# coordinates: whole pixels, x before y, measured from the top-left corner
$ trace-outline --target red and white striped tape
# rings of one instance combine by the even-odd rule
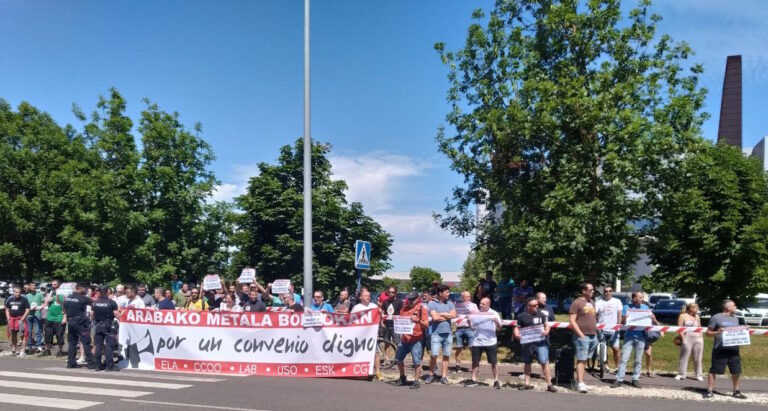
[[[617,325],[609,327],[603,324],[598,324],[597,328],[601,330],[606,329],[632,331],[649,331],[672,332],[680,332],[682,331],[698,333],[697,332],[705,333],[708,327],[691,327],[669,326],[635,326]],[[572,328],[568,322],[549,322],[550,327],[555,328]],[[749,331],[750,335],[758,335],[756,336],[768,335],[768,329],[750,329]],[[458,326],[466,326],[465,324],[466,318],[460,317],[451,321]],[[514,320],[502,320],[502,326],[515,326],[518,322]],[[385,319],[392,319],[392,316],[384,316]]]

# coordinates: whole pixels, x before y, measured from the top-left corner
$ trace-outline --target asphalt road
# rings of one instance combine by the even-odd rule
[[[762,406],[703,402],[696,401],[603,397],[565,392],[554,394],[543,392],[521,392],[511,388],[496,390],[486,387],[468,388],[433,384],[414,391],[384,382],[334,379],[302,379],[255,377],[238,377],[130,371],[112,373],[96,372],[85,369],[66,370],[62,361],[9,358],[0,358],[0,409],[27,410],[58,409],[108,409],[112,411],[141,409],[189,411],[194,410],[251,410],[292,411],[301,409],[322,410],[390,410],[408,407],[422,411],[444,411],[448,409],[485,410],[515,409],[588,409],[592,411],[671,409],[678,411],[739,410],[767,410]]]

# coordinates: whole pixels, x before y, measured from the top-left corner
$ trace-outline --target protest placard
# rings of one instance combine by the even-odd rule
[[[520,328],[521,340],[521,344],[536,343],[544,340],[545,338],[544,334],[545,329],[543,324],[537,324],[532,326],[524,327]]]
[[[750,345],[751,343],[750,339],[749,328],[741,326],[743,327],[729,327],[723,329],[722,339],[722,343],[723,347],[732,347],[737,346]]]
[[[652,326],[652,311],[648,309],[628,309],[626,315],[626,325],[631,326]]]
[[[273,294],[280,294],[289,293],[290,291],[289,287],[290,285],[290,280],[288,279],[277,279],[279,280],[275,280],[272,284],[271,290]]]
[[[415,324],[409,316],[394,316],[393,323],[394,333],[399,335],[408,334],[413,334],[413,331]]]
[[[73,293],[75,289],[76,285],[76,283],[70,282],[68,283],[62,283],[56,292],[57,295],[60,296],[65,297]]]
[[[212,274],[204,276],[203,286],[203,290],[215,290],[222,287],[220,276],[216,274]]]
[[[471,314],[470,307],[470,303],[462,302],[455,304],[455,308],[457,315],[462,316],[466,316],[470,314]]]
[[[237,281],[241,284],[249,284],[255,281],[256,271],[254,268],[246,268],[242,270],[241,275],[238,277]]]
[[[322,327],[325,318],[325,314],[321,312],[317,311],[307,311],[302,313],[302,326],[306,328],[313,327]]]

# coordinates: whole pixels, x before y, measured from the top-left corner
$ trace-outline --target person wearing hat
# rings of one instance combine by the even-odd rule
[[[99,298],[93,304],[93,308],[91,311],[91,319],[95,325],[94,343],[95,345],[95,359],[96,371],[106,370],[111,371],[119,370],[113,365],[113,357],[116,346],[116,340],[114,326],[114,321],[118,314],[118,307],[115,301],[110,300],[108,296],[108,287],[100,286]],[[106,364],[102,365],[102,353],[106,342],[105,363]]]
[[[410,352],[414,366],[414,380],[410,387],[412,389],[418,389],[420,385],[421,364],[423,355],[422,338],[423,331],[429,326],[429,315],[426,307],[422,306],[417,292],[411,292],[406,298],[403,306],[399,314],[401,318],[405,317],[411,320],[414,324],[412,333],[406,334],[402,334],[397,349],[395,356],[400,376],[396,384],[402,386],[407,385],[407,378],[405,374],[404,359]]]
[[[64,313],[62,324],[68,324],[68,333],[67,337],[68,349],[67,368],[78,368],[75,357],[77,352],[78,341],[83,345],[88,368],[95,369],[91,348],[90,329],[90,322],[86,312],[86,307],[92,305],[92,300],[84,294],[88,286],[78,282],[75,292],[64,299],[63,311]]]

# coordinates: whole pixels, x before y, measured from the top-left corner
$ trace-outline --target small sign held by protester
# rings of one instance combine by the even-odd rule
[[[524,327],[520,329],[521,341],[520,339],[521,344],[525,344],[538,342],[542,341],[546,338],[543,334],[545,330],[543,324],[537,324],[528,327]]]
[[[324,313],[320,312],[312,311],[302,312],[302,325],[304,328],[317,327],[322,327],[324,319]]]
[[[278,279],[273,282],[272,285],[271,289],[273,294],[280,294],[289,293],[290,291],[289,286],[290,288],[290,280],[288,279]]]
[[[400,335],[409,334],[413,334],[413,331],[415,323],[411,319],[409,316],[394,316],[393,323],[394,333]]]
[[[254,282],[256,274],[256,270],[253,268],[244,268],[241,273],[237,280],[239,284],[249,284]]]
[[[730,347],[737,346],[750,345],[751,344],[749,331],[748,327],[740,326],[742,327],[729,327],[723,329],[722,339],[722,343],[723,347]]]
[[[626,316],[626,325],[631,326],[652,326],[652,311],[647,309],[628,309]]]
[[[217,274],[213,274],[209,275],[206,275],[203,282],[203,290],[207,291],[208,290],[214,290],[218,289],[222,287],[221,282],[220,276]]]
[[[60,296],[65,297],[70,295],[74,292],[76,285],[76,283],[70,282],[68,283],[62,283],[56,292],[57,295]]]

